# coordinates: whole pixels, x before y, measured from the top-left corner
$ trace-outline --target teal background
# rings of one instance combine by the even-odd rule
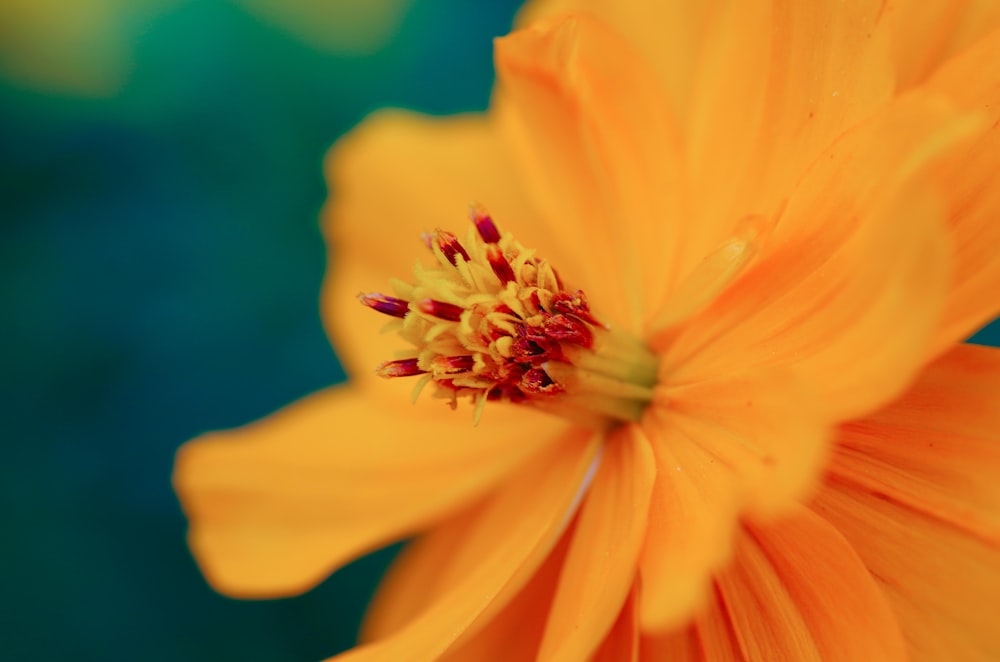
[[[315,217],[325,195],[320,163],[328,146],[373,108],[393,104],[441,114],[485,107],[492,78],[490,37],[507,32],[517,1],[418,0],[393,42],[373,56],[347,57],[320,52],[280,30],[259,22],[225,1],[186,2],[135,31],[134,69],[120,93],[102,101],[43,94],[0,79],[0,267],[3,460],[0,464],[0,563],[4,575],[0,610],[0,658],[15,660],[312,660],[351,647],[365,602],[394,549],[360,560],[302,597],[270,602],[233,601],[215,594],[200,576],[184,544],[185,523],[168,482],[178,444],[204,430],[240,425],[344,377],[320,327],[316,304],[325,256]],[[1000,345],[1000,327],[994,326],[978,339]]]
[[[221,0],[188,2],[135,29],[133,71],[118,95],[102,100],[42,94],[0,79],[0,260],[2,407],[0,660],[314,660],[352,646],[364,604],[392,552],[384,552],[345,568],[307,596],[272,602],[232,601],[207,587],[184,545],[185,523],[169,484],[173,455],[179,443],[205,430],[240,425],[344,377],[318,322],[317,298],[325,261],[316,215],[326,194],[320,164],[329,145],[376,106],[404,106],[439,114],[485,108],[492,79],[491,37],[508,32],[517,1],[417,0],[394,40],[375,55],[348,57],[321,52]]]

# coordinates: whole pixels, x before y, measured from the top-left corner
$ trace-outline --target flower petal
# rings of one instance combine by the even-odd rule
[[[916,660],[995,660],[1000,658],[1000,646],[996,626],[996,597],[1000,592],[1000,571],[997,548],[970,537],[948,525],[862,489],[834,484],[817,498],[814,508],[835,525],[848,539],[881,584],[898,618]]]
[[[787,508],[813,486],[826,455],[827,422],[817,414],[819,407],[794,380],[779,374],[764,374],[746,378],[700,383],[677,389],[662,389],[643,423],[657,461],[657,478],[650,510],[650,522],[641,562],[643,587],[641,616],[644,630],[665,630],[683,623],[707,596],[712,572],[729,559],[739,516],[746,511],[769,515]]]
[[[636,329],[641,325],[643,313],[661,300],[674,277],[682,245],[678,238],[684,216],[678,142],[670,120],[670,110],[653,74],[629,45],[599,22],[583,15],[547,20],[496,41],[496,65],[499,83],[495,103],[510,141],[519,158],[520,169],[539,209],[553,222],[561,222],[561,239],[587,258],[584,268],[566,274],[590,294],[597,310]]]
[[[844,427],[828,481],[812,507],[833,523],[849,540],[888,594],[917,660],[991,660],[1000,658],[1000,632],[996,627],[996,600],[1000,590],[1000,490],[996,478],[1000,468],[1000,349],[962,345],[932,364],[903,398],[882,412]]]
[[[322,311],[325,325],[352,379],[375,380],[374,371],[379,362],[391,359],[404,346],[396,335],[379,333],[388,318],[361,307],[356,298],[360,292],[387,291],[391,277],[405,277],[418,259],[430,257],[420,235],[439,227],[453,230],[463,237],[469,222],[467,215],[469,202],[478,201],[488,208],[501,227],[516,233],[519,239],[559,266],[563,254],[560,244],[525,203],[513,167],[508,163],[498,134],[489,118],[479,114],[436,119],[404,111],[391,110],[375,113],[333,147],[327,159],[327,175],[332,195],[324,211],[324,230],[329,250],[329,265],[322,295]],[[412,385],[398,382],[395,387],[404,400]]]
[[[944,95],[964,109],[981,112],[987,117],[984,126],[963,149],[947,156],[937,169],[938,184],[946,196],[948,226],[956,252],[955,269],[943,326],[939,334],[940,347],[947,348],[951,343],[965,339],[1000,313],[1000,260],[996,257],[1000,244],[1000,186],[997,181],[1000,170],[1000,68],[983,64],[1000,62],[1000,30],[942,67],[920,91]],[[997,21],[1000,22],[1000,4],[996,4]]]
[[[895,501],[900,501],[929,517],[949,522],[952,526],[1000,546],[1000,485],[996,473],[1000,466],[1000,349],[960,344],[926,369],[912,388],[899,400],[889,407],[861,420],[842,425],[832,472],[841,479]]]
[[[480,505],[424,535],[405,549],[381,583],[366,618],[362,639],[365,643],[387,637],[399,630],[459,584],[470,569],[469,564],[478,561],[462,553],[469,549],[466,541],[473,530],[473,525],[485,508]],[[441,659],[456,661],[467,660],[508,662],[535,660],[540,646],[549,610],[573,529],[571,525],[559,542],[523,589],[494,617],[480,630],[446,653]],[[506,531],[497,531],[498,536],[506,536]]]
[[[897,74],[897,85],[899,89],[905,89],[924,81],[943,63],[991,31],[1000,27],[1000,5],[994,0],[905,0],[894,6],[896,26],[893,37],[893,51]]]
[[[212,433],[187,444],[179,451],[173,481],[191,523],[189,541],[206,577],[215,588],[230,595],[256,597],[295,594],[313,586],[339,565],[361,554],[420,530],[489,490],[534,455],[557,446],[565,425],[549,417],[524,411],[473,427],[470,414],[447,411],[442,403],[386,404],[374,395],[348,386],[317,393],[255,424],[229,432]]]
[[[456,566],[440,569],[456,578],[442,582],[446,588],[427,608],[387,637],[347,652],[339,660],[355,662],[359,660],[436,660],[477,633],[521,591],[552,551],[573,514],[586,481],[598,458],[599,436],[581,439],[577,430],[574,437],[548,451],[522,468],[496,492],[470,520],[469,529],[462,537],[459,549],[453,552]]]
[[[863,660],[905,660],[905,646],[894,616],[881,590],[848,543],[829,523],[801,506],[789,517],[766,524],[751,524],[740,534],[731,566],[719,573],[707,604],[690,626],[664,633],[644,632],[641,651],[651,659],[687,661],[716,660],[812,660],[828,662]]]
[[[793,516],[764,525],[750,525],[738,543],[732,566],[718,576],[716,583],[721,603],[745,660],[773,659],[830,661],[879,660],[902,660],[906,658],[905,645],[894,616],[878,586],[848,542],[826,521],[801,507]]]
[[[630,425],[620,428],[606,441],[602,461],[582,507],[551,609],[539,660],[583,660],[593,654],[618,619],[635,578],[637,560],[645,533],[650,495],[655,477],[654,459],[648,444],[638,428]]]
[[[694,382],[763,366],[784,365],[818,393],[834,418],[844,420],[870,411],[898,394],[926,359],[943,308],[948,280],[948,245],[935,192],[927,183],[929,166],[975,130],[979,119],[958,114],[937,100],[910,97],[840,139],[799,184],[771,237],[765,255],[707,309],[677,331],[666,330],[652,340],[653,348],[664,351],[663,366],[677,383]]]
[[[637,594],[640,589],[636,583],[633,587],[612,628],[590,660],[590,662],[637,662],[641,659],[639,650],[638,601]]]
[[[686,224],[697,228],[700,241],[685,254],[687,271],[748,212],[772,216],[803,172],[840,133],[870,114],[891,95],[893,88],[889,14],[884,4],[860,0],[724,0],[708,3],[677,2],[637,3],[596,0],[563,0],[535,6],[532,17],[553,11],[575,9],[592,12],[611,22],[654,66],[685,136],[685,162],[691,197],[697,204]]]

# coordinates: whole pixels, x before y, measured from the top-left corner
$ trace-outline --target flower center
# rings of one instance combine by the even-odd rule
[[[596,427],[638,419],[653,396],[658,360],[639,340],[598,320],[591,310],[584,292],[567,287],[550,263],[499,229],[485,209],[474,205],[470,213],[473,225],[463,243],[453,234],[439,229],[423,237],[438,261],[431,267],[415,265],[413,284],[393,280],[394,296],[377,293],[359,295],[361,303],[395,319],[389,324],[413,347],[402,358],[381,363],[376,372],[386,378],[420,376],[414,391],[414,400],[429,383],[455,407],[460,397],[469,397],[475,404],[474,419],[477,423],[487,401],[505,401],[539,408]]]

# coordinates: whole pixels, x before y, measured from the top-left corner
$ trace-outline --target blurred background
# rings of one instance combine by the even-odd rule
[[[519,2],[445,0],[1,0],[0,9],[0,288],[2,292],[3,460],[0,464],[0,561],[4,574],[0,607],[0,658],[15,660],[315,660],[351,647],[366,601],[395,548],[356,562],[304,597],[269,602],[240,602],[219,596],[206,586],[184,544],[185,523],[169,484],[174,451],[181,442],[205,430],[235,426],[262,416],[303,395],[344,378],[318,322],[317,298],[325,261],[316,215],[326,195],[320,164],[328,146],[376,106],[402,106],[439,114],[485,108],[492,79],[491,36],[506,33]],[[1000,329],[995,326],[977,339],[1000,345]]]
[[[394,549],[357,562],[303,597],[271,602],[240,602],[219,596],[206,585],[184,545],[185,523],[169,484],[177,445],[203,431],[240,425],[344,377],[319,324],[317,300],[325,259],[316,216],[326,194],[320,163],[330,144],[376,106],[402,106],[439,114],[485,108],[492,80],[491,37],[507,32],[519,2],[509,0],[0,0],[0,242],[2,437],[0,469],[0,660],[317,660],[352,646],[366,601]]]

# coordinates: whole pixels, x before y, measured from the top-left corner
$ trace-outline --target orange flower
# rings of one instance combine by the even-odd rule
[[[1000,586],[1000,350],[956,344],[1000,310],[1000,223],[1000,73],[1000,17],[961,13],[952,2],[925,2],[895,10],[878,2],[717,1],[701,3],[590,3],[614,28],[587,14],[547,17],[496,42],[498,86],[490,113],[437,120],[395,110],[374,116],[336,147],[329,162],[333,194],[326,218],[333,265],[324,293],[325,319],[352,378],[249,427],[196,440],[180,451],[175,482],[191,521],[190,543],[211,584],[232,596],[279,596],[306,590],[345,561],[395,540],[426,531],[401,555],[372,606],[362,645],[342,659],[410,660],[759,659],[804,660],[995,659],[1000,653],[995,617]],[[355,294],[387,287],[422,251],[420,233],[449,225],[469,198],[483,202],[465,239],[442,232],[425,237],[432,254],[390,292],[364,295],[361,302],[389,316],[359,309]],[[476,405],[453,412],[431,395]],[[429,391],[410,404],[415,379]]]

